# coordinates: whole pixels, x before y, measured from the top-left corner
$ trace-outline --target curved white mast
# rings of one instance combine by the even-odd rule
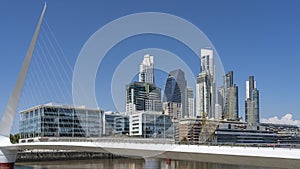
[[[12,93],[9,100],[5,111],[2,117],[0,124],[0,136],[9,137],[9,135],[11,131],[13,123],[17,108],[24,84],[28,70],[34,50],[35,46],[39,33],[40,29],[46,9],[47,5],[45,3],[38,23],[32,39],[28,50],[26,56],[24,60],[19,74]]]

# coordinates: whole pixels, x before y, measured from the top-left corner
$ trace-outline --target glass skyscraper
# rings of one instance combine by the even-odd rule
[[[139,76],[139,82],[133,82],[127,85],[126,86],[126,113],[130,115],[131,114],[137,111],[162,111],[161,94],[161,89],[154,84],[154,57],[148,54],[144,56],[143,60],[140,65]]]
[[[218,98],[220,100],[222,107],[222,116],[224,119],[231,120],[238,120],[239,113],[238,100],[238,87],[235,83],[234,85],[233,75],[233,71],[229,71],[224,77],[224,85],[221,87],[224,89],[219,89]]]
[[[187,82],[183,71],[179,69],[171,71],[168,75],[168,76],[165,87],[163,101],[163,108],[166,114],[168,114],[174,118],[179,119],[185,116],[186,114],[186,94]]]
[[[245,118],[246,122],[251,123],[259,123],[259,90],[257,90],[256,85],[256,81],[254,80],[254,76],[249,76],[249,80],[247,81],[246,82],[246,92],[245,109]]]
[[[130,114],[131,114],[136,111],[162,111],[161,96],[161,89],[153,84],[141,82],[135,82],[128,84],[126,87],[126,112]]]
[[[197,76],[196,93],[196,116],[204,117],[208,117],[209,113],[210,115],[212,110],[211,108],[212,104],[211,99],[211,87],[209,77],[206,72],[202,72]]]

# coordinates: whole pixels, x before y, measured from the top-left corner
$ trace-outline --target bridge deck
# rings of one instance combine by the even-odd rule
[[[120,142],[36,142],[34,143],[25,143],[12,145],[7,148],[14,149],[48,149],[71,150],[81,151],[100,152],[108,152],[120,155],[147,158],[167,158],[179,160],[188,160],[206,162],[230,164],[267,167],[288,168],[292,169],[300,167],[300,149],[279,148],[265,147],[241,147],[219,146],[189,145],[167,144],[151,144]]]

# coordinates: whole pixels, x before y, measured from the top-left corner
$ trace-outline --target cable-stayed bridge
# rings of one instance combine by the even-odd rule
[[[60,51],[55,49],[53,44],[47,45],[46,41],[52,38],[47,35],[40,39],[42,42],[37,42],[43,20],[46,9],[46,3],[40,18],[21,69],[16,83],[6,109],[3,115],[0,125],[0,161],[2,168],[7,167],[12,168],[15,161],[18,150],[29,149],[36,149],[69,150],[96,152],[107,152],[130,157],[141,157],[146,159],[146,167],[159,167],[159,159],[166,158],[180,160],[188,160],[217,163],[223,163],[237,165],[247,165],[267,167],[292,168],[298,168],[300,165],[300,149],[256,147],[241,147],[219,146],[195,145],[180,145],[162,141],[163,142],[147,142],[143,140],[130,139],[126,140],[118,139],[111,140],[107,139],[99,139],[87,142],[83,140],[74,141],[40,142],[29,143],[11,144],[9,138],[15,116],[22,93],[30,63],[34,54],[36,48],[36,54],[44,56],[49,55],[50,51],[53,50],[54,55],[58,56]],[[53,79],[53,83],[57,83],[58,77],[62,75],[46,72],[46,75]],[[55,69],[59,69],[57,64],[50,64],[54,61],[49,58],[45,58],[48,65],[52,65]],[[44,61],[37,65],[39,70],[43,70],[47,65],[43,65]],[[51,85],[44,82],[40,82],[50,91],[51,91]],[[59,87],[60,93],[65,93],[65,89]],[[59,91],[54,90],[53,93],[59,96]],[[29,100],[39,100],[32,98],[26,98]]]
[[[138,141],[133,139],[131,140],[123,140],[113,139],[109,140],[105,139],[92,142],[48,142],[43,142],[25,143],[5,146],[7,150],[27,149],[42,149],[65,150],[72,150],[90,152],[97,152],[110,153],[130,157],[139,157],[143,158],[147,161],[153,162],[155,159],[157,163],[153,166],[158,166],[160,163],[159,159],[186,160],[215,163],[221,163],[235,165],[244,165],[264,167],[289,168],[294,169],[300,166],[300,149],[296,149],[264,147],[242,147],[218,146],[196,145],[182,145],[159,142],[148,143],[142,140]]]

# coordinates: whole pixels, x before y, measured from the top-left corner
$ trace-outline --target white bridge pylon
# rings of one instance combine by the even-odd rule
[[[8,147],[12,145],[9,138],[16,113],[19,102],[22,92],[26,77],[30,64],[31,60],[39,34],[39,33],[44,16],[47,7],[46,3],[45,3],[40,17],[35,31],[28,50],[25,58],[22,65],[21,69],[9,100],[5,111],[0,122],[0,168],[13,168],[16,159],[17,153],[17,149],[11,149]]]
[[[20,98],[26,78],[27,73],[30,65],[31,60],[39,34],[40,30],[43,20],[45,12],[47,7],[46,3],[45,3],[40,17],[32,39],[28,50],[25,58],[22,65],[21,69],[9,100],[5,111],[0,122],[0,137],[1,137],[0,141],[2,144],[4,140],[4,138],[8,138],[11,132],[12,127],[15,116]]]

